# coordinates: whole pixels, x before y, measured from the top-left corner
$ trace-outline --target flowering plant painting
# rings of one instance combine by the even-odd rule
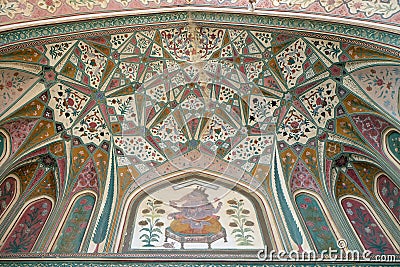
[[[229,226],[233,228],[231,233],[234,237],[238,245],[243,246],[252,246],[254,239],[253,231],[254,222],[250,220],[249,216],[250,212],[249,210],[245,208],[245,204],[243,199],[238,200],[236,199],[232,199],[227,201],[229,205],[230,209],[225,212],[229,215],[231,219]]]
[[[318,203],[314,198],[305,194],[301,194],[296,197],[296,202],[299,208],[301,214],[308,230],[312,238],[317,251],[327,250],[330,248],[337,249],[336,239],[332,233],[330,228]]]
[[[342,199],[342,205],[344,209],[346,214],[350,221],[360,240],[363,244],[365,248],[369,250],[374,254],[396,254],[396,252],[388,239],[385,235],[381,228],[370,212],[360,201],[354,199],[348,198]]]
[[[141,227],[140,232],[142,232],[141,236],[139,237],[142,241],[144,243],[143,247],[154,247],[154,243],[159,242],[162,234],[161,228],[164,224],[161,219],[162,215],[166,212],[161,207],[163,203],[162,201],[153,199],[149,199],[146,204],[147,208],[143,209],[141,212],[144,218],[145,219],[138,222]]]

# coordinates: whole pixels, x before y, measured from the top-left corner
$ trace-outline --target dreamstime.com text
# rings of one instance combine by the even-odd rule
[[[373,262],[400,262],[400,255],[388,255],[384,254],[380,255],[375,255],[369,250],[365,250],[362,252],[355,250],[351,250],[347,249],[347,242],[342,239],[337,241],[337,244],[339,249],[335,249],[330,247],[326,250],[323,250],[319,253],[312,250],[297,251],[293,250],[288,252],[283,250],[276,251],[276,250],[267,251],[267,247],[258,251],[257,256],[258,260],[263,261],[343,261],[356,262],[360,261]]]

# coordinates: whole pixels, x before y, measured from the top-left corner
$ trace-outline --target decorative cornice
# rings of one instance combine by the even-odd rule
[[[160,25],[171,25],[171,23],[187,23],[191,21],[201,23],[236,25],[254,27],[286,30],[303,33],[321,34],[365,42],[395,50],[400,47],[400,28],[388,25],[384,27],[379,24],[355,20],[341,19],[334,20],[330,17],[317,16],[307,17],[300,13],[286,12],[257,12],[253,13],[230,9],[223,9],[217,10],[210,8],[206,8],[199,10],[192,7],[186,7],[172,10],[168,8],[164,9],[108,13],[76,16],[56,19],[51,19],[37,22],[17,24],[13,25],[13,30],[8,26],[0,27],[0,45],[3,49],[18,44],[39,40],[43,42],[69,36],[87,33],[93,34],[111,30],[126,30],[130,28],[145,27]]]

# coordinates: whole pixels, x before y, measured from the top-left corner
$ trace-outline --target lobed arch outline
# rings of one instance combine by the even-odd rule
[[[6,141],[5,143],[5,147],[4,156],[0,155],[0,166],[2,166],[9,157],[11,153],[11,139],[9,133],[2,129],[0,129],[0,134],[4,136]]]
[[[239,193],[245,192],[245,196],[252,202],[256,211],[258,207],[257,217],[263,219],[265,224],[260,224],[261,234],[265,244],[269,239],[271,248],[267,249],[283,250],[284,246],[281,239],[280,240],[278,225],[272,220],[275,216],[269,204],[264,196],[258,191],[253,189],[241,182],[220,174],[204,170],[190,169],[191,170],[181,171],[161,177],[137,188],[127,196],[120,220],[120,225],[117,233],[115,245],[113,253],[126,253],[123,249],[127,246],[129,239],[127,230],[129,226],[128,223],[132,216],[131,212],[136,200],[146,195],[147,190],[155,191],[155,190],[164,188],[166,184],[186,179],[190,176],[196,176],[197,179],[208,181],[214,181],[218,179],[223,180],[217,182],[220,186],[233,185],[233,188],[238,188],[241,192]],[[269,238],[265,238],[266,233],[271,236]],[[161,178],[165,183],[160,182]],[[258,216],[261,213],[264,217]],[[246,194],[247,190],[250,192]]]
[[[386,129],[382,134],[383,150],[387,157],[397,168],[400,173],[400,160],[397,160],[395,156],[392,154],[388,148],[388,144],[387,139],[390,133],[391,134],[393,132],[397,132],[400,134],[399,130],[393,127],[389,127],[391,128]]]
[[[15,193],[12,200],[6,208],[3,214],[0,218],[0,224],[4,221],[13,206],[14,206],[21,194],[20,190],[21,190],[20,180],[18,176],[14,174],[10,174],[6,176],[5,177],[1,182],[2,183],[7,179],[11,177],[12,178],[16,181],[16,186]]]
[[[87,237],[89,230],[90,223],[91,223],[94,216],[94,212],[95,206],[97,203],[98,198],[96,193],[92,190],[84,190],[77,193],[71,198],[67,207],[64,211],[64,215],[56,228],[54,233],[55,233],[47,249],[47,252],[53,252],[55,248],[56,241],[57,241],[65,224],[67,219],[70,214],[72,207],[77,199],[83,196],[90,195],[94,197],[95,201],[95,203],[88,221],[88,226],[85,231],[85,233],[82,240],[84,241]],[[79,249],[80,251],[84,245],[85,242],[81,242]]]
[[[377,222],[379,226],[388,239],[395,250],[400,251],[400,246],[395,240],[391,233],[388,230],[383,222],[383,221],[376,213],[372,208],[369,202],[362,198],[357,196],[347,194],[339,198],[338,200],[341,212],[342,212],[355,237],[356,237],[358,241],[360,246],[365,249],[364,245],[361,241],[351,222],[345,213],[343,206],[341,205],[342,201],[346,198],[352,198],[358,201],[359,201],[368,208],[368,210]]]
[[[16,224],[16,223],[20,218],[21,216],[31,204],[37,201],[42,199],[46,199],[50,201],[52,205],[50,212],[51,213],[53,212],[55,203],[54,199],[50,197],[45,195],[41,195],[32,199],[25,203],[24,204],[20,210],[15,218],[13,219],[8,228],[0,240],[0,248],[2,248],[6,239],[7,239],[9,235],[14,228]],[[34,248],[38,240],[39,240],[43,230],[44,230],[46,224],[47,224],[49,217],[50,219],[51,214],[49,214],[44,225],[43,226],[39,234],[38,233],[38,237],[32,247],[33,248]]]
[[[399,188],[400,188],[397,183],[393,181],[393,180],[390,176],[383,172],[378,172],[374,179],[374,192],[373,192],[376,196],[376,198],[386,212],[391,218],[393,222],[393,223],[397,224],[396,223],[400,226],[400,219],[397,219],[393,214],[388,208],[386,203],[383,200],[378,190],[378,179],[383,175],[384,175],[394,184]]]
[[[297,214],[301,221],[303,229],[306,229],[306,231],[303,231],[308,233],[308,235],[307,239],[309,239],[313,245],[315,249],[317,249],[307,227],[301,214],[298,208],[296,200],[296,197],[301,194],[305,194],[310,196],[314,198],[317,202],[322,212],[323,213],[333,235],[336,239],[337,242],[344,239],[340,233],[340,232],[335,223],[330,213],[327,212],[328,209],[326,207],[320,195],[315,192],[311,190],[305,189],[297,189],[293,194],[293,198],[295,206],[295,210]],[[347,247],[342,249],[346,250],[345,251],[349,249]]]

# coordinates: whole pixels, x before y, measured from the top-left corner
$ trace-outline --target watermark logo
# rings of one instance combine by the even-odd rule
[[[295,250],[289,251],[280,250],[278,251],[274,250],[268,251],[267,247],[258,251],[257,256],[258,260],[263,261],[329,261],[333,262],[337,261],[348,262],[363,262],[361,261],[370,262],[400,262],[400,258],[399,255],[375,255],[369,250],[365,250],[361,252],[357,250],[351,250],[347,248],[347,241],[343,239],[339,239],[337,242],[337,246],[339,249],[329,247],[327,250],[323,250],[317,253],[316,251],[312,250],[297,251]]]

